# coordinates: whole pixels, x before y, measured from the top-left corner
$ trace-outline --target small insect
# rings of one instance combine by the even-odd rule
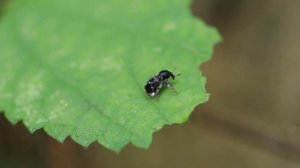
[[[175,80],[175,76],[178,76],[182,74],[180,74],[174,75],[173,73],[167,70],[161,70],[158,74],[149,79],[145,86],[144,86],[146,94],[152,97],[156,96],[160,91],[163,86],[167,86],[169,88],[175,93],[177,93],[177,92],[169,82],[169,78],[173,78],[171,79]]]

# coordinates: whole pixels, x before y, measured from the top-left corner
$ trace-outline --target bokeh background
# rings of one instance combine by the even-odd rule
[[[95,143],[86,149],[75,143],[69,138],[62,144],[49,137],[42,129],[31,135],[21,122],[14,127],[7,121],[1,112],[0,117],[0,168],[23,167],[21,168],[47,167],[51,168],[88,167],[101,167],[146,168],[161,167],[180,168],[184,167],[191,168],[288,168],[300,168],[300,162],[300,25],[300,0],[292,0],[194,0],[191,4],[191,13],[203,19],[209,24],[218,28],[223,38],[223,42],[216,46],[212,60],[199,67],[204,73],[208,80],[206,88],[211,94],[210,101],[197,107],[186,124],[167,126],[160,131],[154,134],[153,142],[148,151],[129,145],[118,154],[114,153]],[[0,15],[6,0],[0,0]]]

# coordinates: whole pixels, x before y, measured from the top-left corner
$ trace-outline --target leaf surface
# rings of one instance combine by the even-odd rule
[[[177,0],[170,2],[158,0],[147,1],[143,0],[103,0],[99,1],[91,0],[84,1],[74,0],[17,0],[10,5],[0,22],[0,110],[4,111],[7,118],[14,124],[21,120],[31,132],[43,128],[49,135],[62,142],[68,135],[81,145],[86,146],[95,141],[114,151],[118,151],[127,144],[131,143],[138,147],[147,148],[151,142],[153,132],[160,129],[167,124],[181,123],[185,122],[196,105],[208,101],[208,95],[204,89],[205,79],[198,70],[198,66],[210,58],[214,44],[221,39],[216,30],[207,26],[201,21],[191,16],[188,0]],[[144,86],[148,79],[163,69],[171,70],[176,67],[175,73],[183,74],[171,82],[180,94],[174,94],[170,89],[163,89],[159,95],[159,101],[152,99],[145,95]]]

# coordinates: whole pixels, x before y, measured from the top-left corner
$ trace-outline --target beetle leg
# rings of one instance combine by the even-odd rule
[[[157,95],[153,97],[155,98],[155,100],[159,101],[159,96]]]
[[[169,88],[175,93],[177,94],[178,93],[174,88],[168,81],[164,81],[163,84]]]

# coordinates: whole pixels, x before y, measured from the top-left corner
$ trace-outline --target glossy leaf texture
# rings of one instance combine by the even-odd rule
[[[68,135],[81,145],[86,146],[95,141],[114,151],[119,151],[128,143],[147,149],[151,142],[153,133],[168,124],[181,123],[185,122],[197,104],[203,103],[208,100],[208,95],[205,90],[205,80],[198,68],[200,64],[208,60],[212,54],[214,45],[221,40],[217,31],[191,15],[189,0],[164,1],[158,0],[101,0],[97,1],[93,0],[80,1],[76,0],[17,0],[10,3],[0,21],[0,111],[4,111],[5,115],[13,124],[22,120],[26,127],[32,132],[42,128],[51,136],[62,142]],[[144,91],[144,86],[148,79],[163,69],[172,70],[176,67],[175,73],[182,73],[174,81],[170,81],[179,93],[175,94],[169,89],[163,89],[159,95],[159,101],[147,96]]]

